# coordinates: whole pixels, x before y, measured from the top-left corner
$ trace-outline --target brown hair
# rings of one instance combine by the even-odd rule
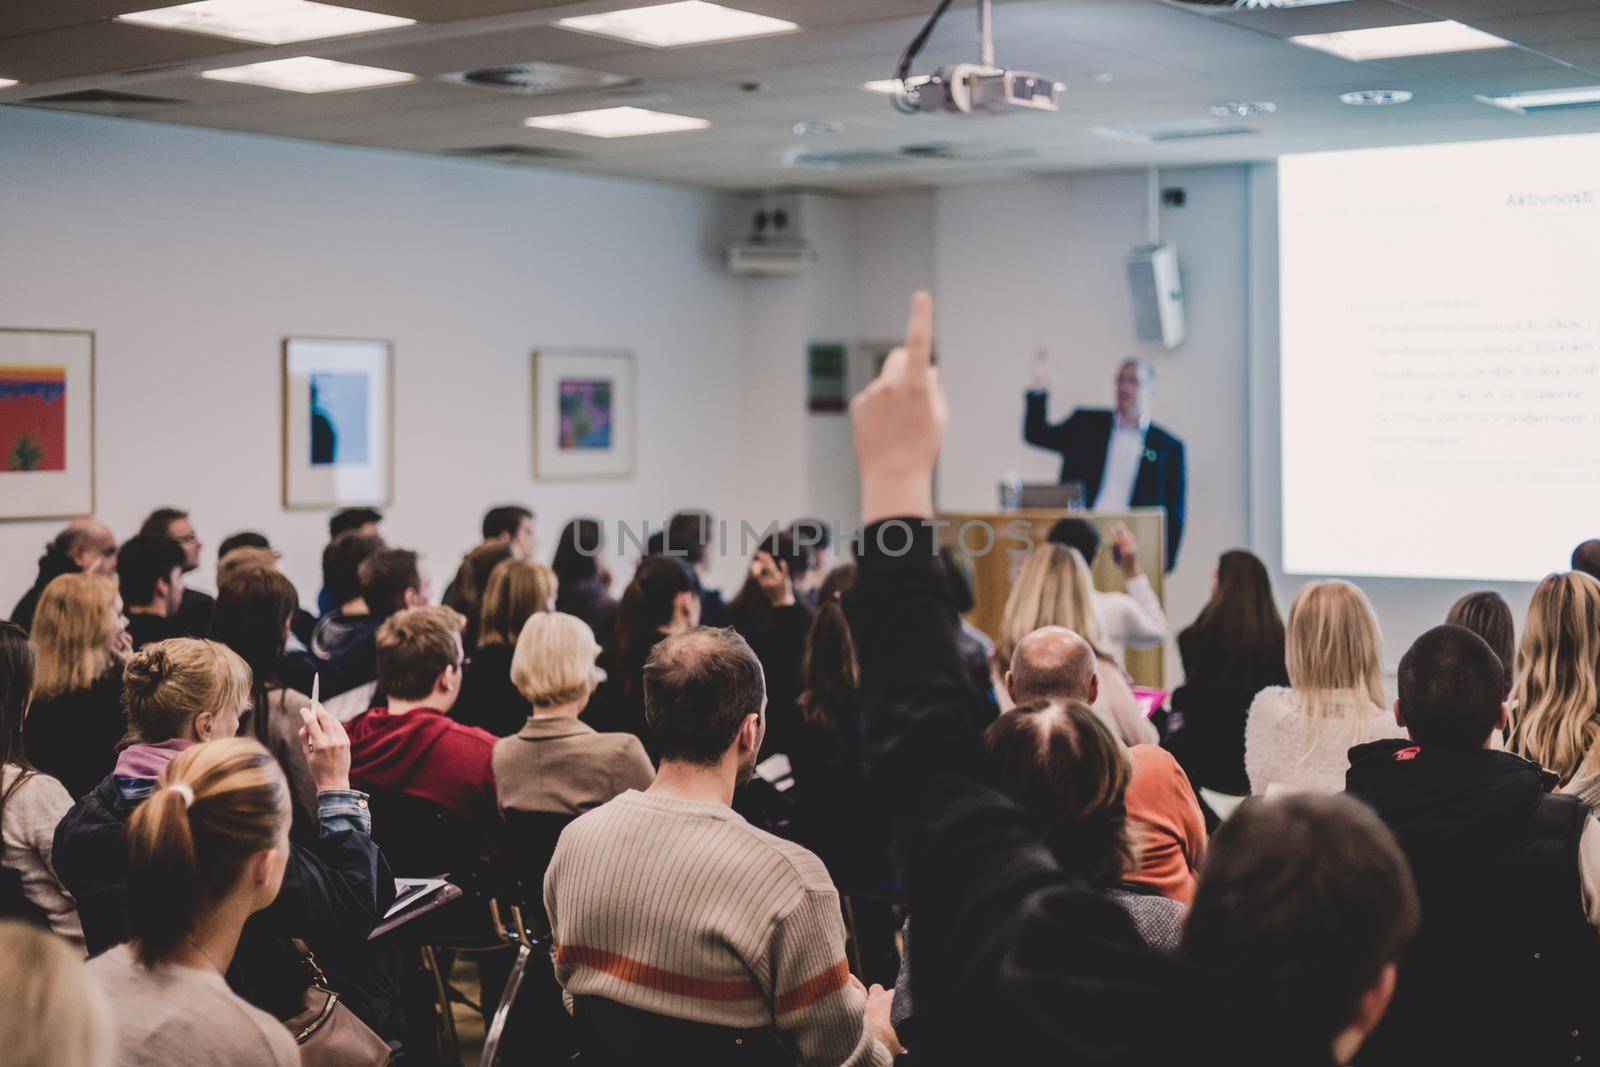
[[[235,572],[254,569],[264,569],[275,572],[278,565],[278,554],[269,548],[252,546],[245,546],[234,549],[218,560],[216,571],[216,578],[219,586],[227,581]]]
[[[127,825],[127,907],[129,931],[137,959],[148,967],[168,959],[195,927],[201,913],[232,890],[251,856],[277,846],[290,818],[289,793],[283,773],[270,753],[255,740],[231,739],[200,744],[178,755],[161,773],[155,791],[135,810]]]
[[[444,606],[430,605],[403,610],[392,615],[380,626],[376,636],[377,682],[384,694],[404,700],[420,700],[433,692],[437,679],[448,668],[462,665],[462,648],[460,638],[465,619],[459,612]]]
[[[765,682],[761,664],[742,636],[732,629],[697,628],[663,639],[652,649],[643,667],[645,717],[661,760],[678,760],[705,766],[715,766],[731,746],[747,716],[761,712],[765,695]]]
[[[35,653],[22,628],[13,622],[0,622],[0,766],[15,765],[26,771],[32,768],[24,749],[24,721],[29,706],[35,673]]]
[[[177,638],[145,645],[128,664],[124,672],[124,702],[128,714],[130,738],[149,744],[181,736],[185,726],[201,713],[248,708],[251,698],[251,670],[235,651],[217,641]]]
[[[1248,551],[1236,549],[1222,553],[1217,564],[1215,591],[1183,636],[1186,647],[1198,642],[1205,652],[1193,657],[1187,682],[1207,681],[1225,684],[1241,684],[1252,691],[1285,681],[1286,632],[1267,569],[1260,559]]]
[[[67,692],[88,688],[112,665],[108,639],[118,596],[118,585],[113,577],[78,573],[61,575],[49,582],[39,599],[30,636],[38,658],[33,698],[46,701]]]
[[[298,594],[291,580],[274,568],[246,563],[224,571],[219,566],[219,589],[212,617],[210,638],[233,649],[249,668],[252,677],[251,708],[251,733],[264,744],[269,744],[271,710],[267,701],[267,689],[282,684],[280,672],[286,646],[287,628],[298,605]],[[239,549],[226,558],[230,561],[243,554],[265,550]]]
[[[557,591],[557,581],[554,571],[546,565],[534,561],[506,559],[495,566],[489,577],[481,599],[478,638],[479,645],[516,645],[525,623],[536,613],[550,610]]]
[[[1504,675],[1502,698],[1510,693],[1514,678],[1516,642],[1513,616],[1508,605],[1500,595],[1492,591],[1482,591],[1462,596],[1449,610],[1444,622],[1468,629],[1484,640],[1501,661]]]
[[[1516,716],[1507,748],[1544,766],[1565,783],[1593,756],[1600,736],[1600,581],[1578,571],[1548,575],[1535,589],[1524,626],[1512,697]]]
[[[382,618],[401,609],[406,590],[420,588],[421,579],[417,552],[405,549],[380,547],[362,559],[357,569],[360,592],[374,618]]]
[[[805,723],[824,731],[838,741],[846,740],[857,731],[858,715],[859,668],[852,635],[842,605],[843,595],[856,584],[857,570],[853,564],[842,564],[829,572],[819,591],[817,609],[806,637],[801,666],[802,691],[797,700]]]
[[[116,1043],[111,1017],[102,989],[88,977],[80,950],[46,930],[14,920],[0,921],[0,958],[6,961],[7,991],[0,999],[0,1032],[6,1044],[7,1062],[19,1067],[107,1067],[115,1061]]]

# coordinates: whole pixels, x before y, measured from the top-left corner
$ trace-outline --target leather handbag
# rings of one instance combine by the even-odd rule
[[[392,1051],[388,1044],[340,1001],[339,994],[331,988],[324,973],[307,945],[297,939],[292,942],[312,980],[303,995],[304,1010],[285,1022],[300,1049],[302,1067],[384,1067],[391,1062]]]

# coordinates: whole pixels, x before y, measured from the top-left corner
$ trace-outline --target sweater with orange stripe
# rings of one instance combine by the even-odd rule
[[[576,819],[562,835],[545,880],[544,895],[556,945],[556,975],[568,996],[599,996],[662,1015],[746,1030],[775,1026],[805,1065],[833,1067],[890,1064],[891,1053],[872,1037],[865,1024],[865,995],[850,981],[838,895],[821,860],[804,848],[755,828],[726,806],[629,791]]]

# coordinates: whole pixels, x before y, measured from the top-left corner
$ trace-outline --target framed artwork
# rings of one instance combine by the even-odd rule
[[[66,518],[94,512],[94,334],[88,331],[0,329],[0,519]]]
[[[849,396],[846,391],[846,346],[841,343],[825,343],[813,342],[808,347],[807,356],[808,378],[808,410],[812,413],[842,413],[847,411]]]
[[[381,340],[286,338],[283,350],[283,501],[286,508],[329,508],[388,504],[392,493],[393,400],[393,359],[391,342]]]
[[[634,471],[635,437],[634,355],[624,350],[570,348],[537,351],[533,354],[534,424],[534,477],[541,480],[580,480],[630,477]]]

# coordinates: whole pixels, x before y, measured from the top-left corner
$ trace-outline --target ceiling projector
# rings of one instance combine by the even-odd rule
[[[1058,111],[1058,97],[1066,87],[1055,80],[1033,72],[1006,69],[996,66],[992,35],[991,0],[978,0],[980,59],[977,63],[958,63],[945,66],[929,77],[907,77],[912,63],[952,0],[942,0],[901,56],[894,78],[891,102],[901,112],[995,113],[1019,109]]]

